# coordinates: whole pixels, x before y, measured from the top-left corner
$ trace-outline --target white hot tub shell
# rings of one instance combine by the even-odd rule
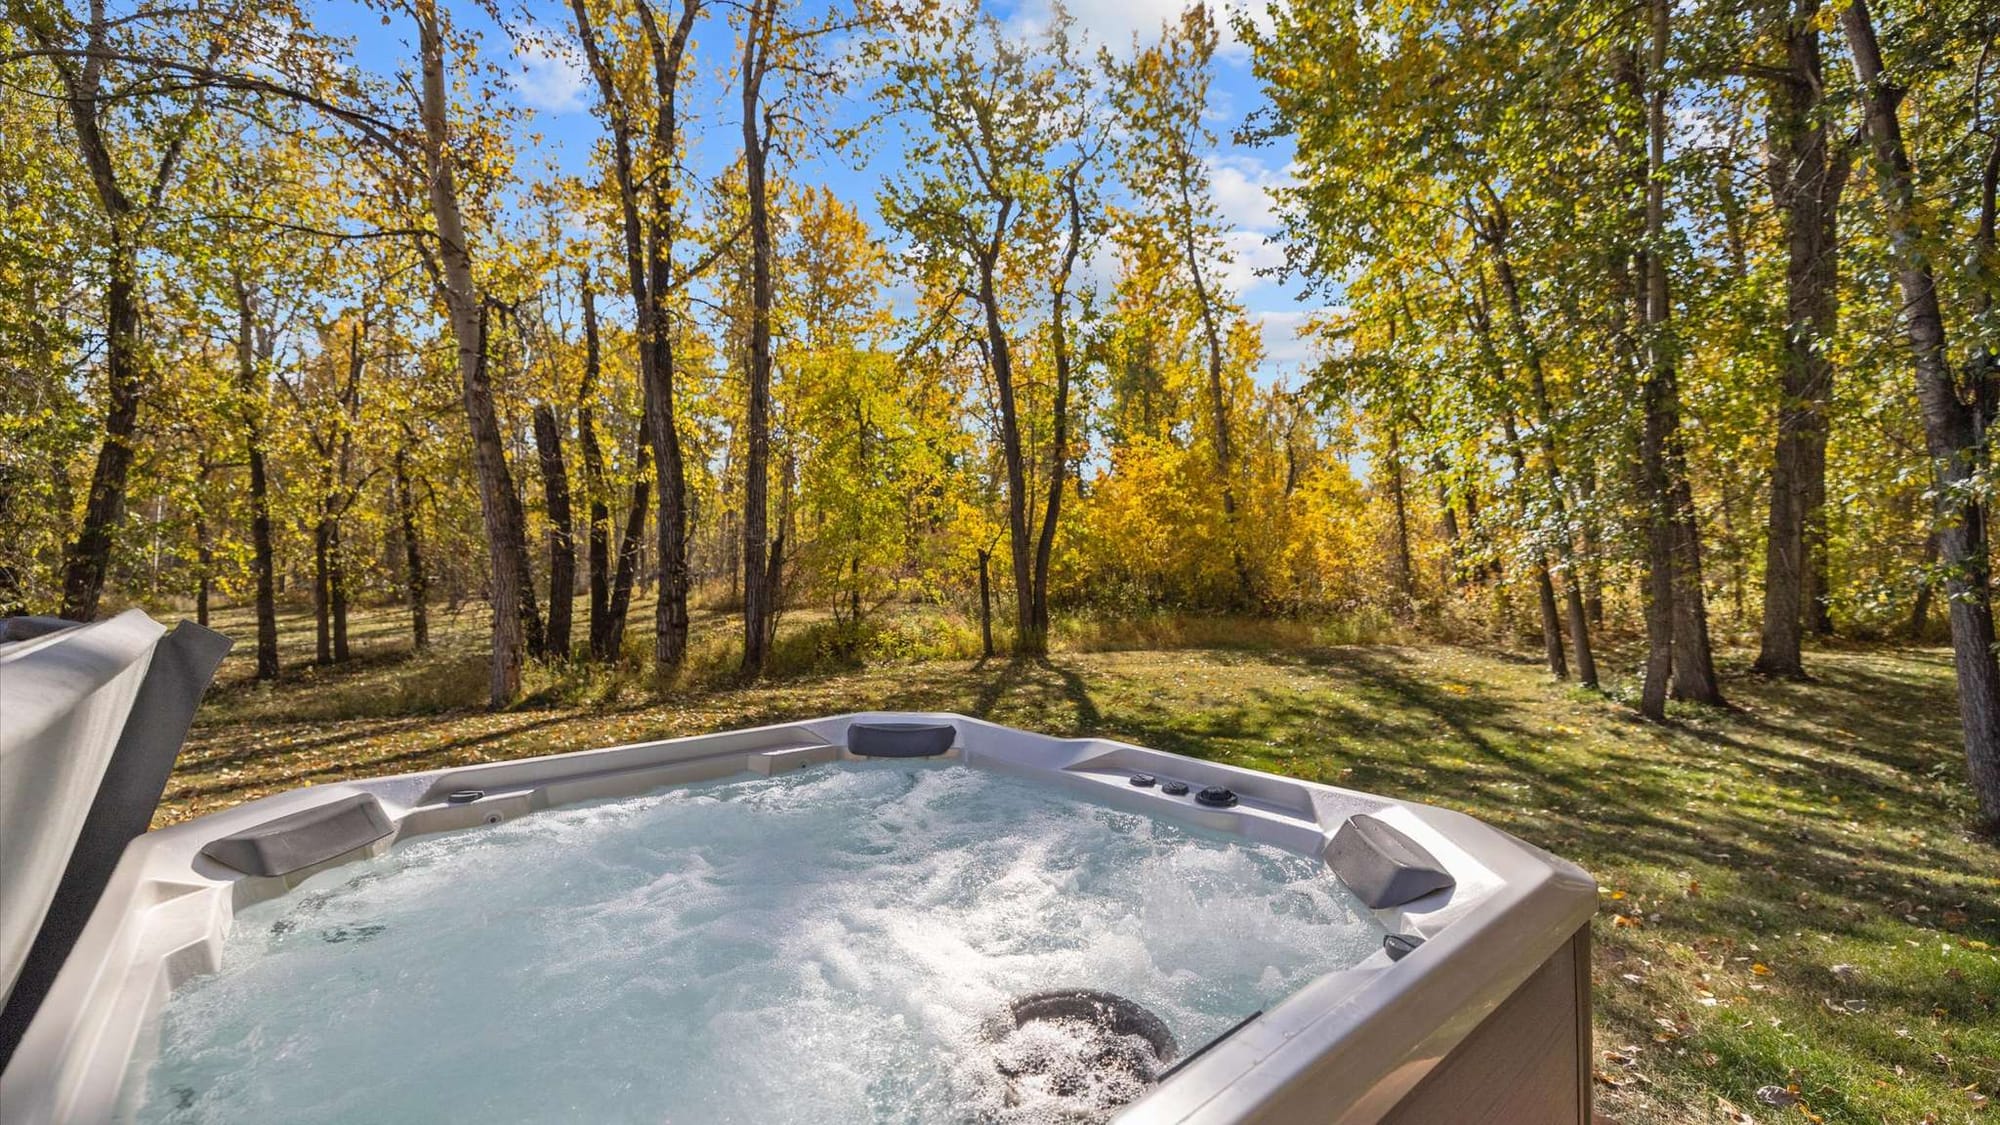
[[[311,875],[433,833],[472,829],[557,807],[746,774],[773,775],[838,761],[915,751],[902,744],[934,738],[929,757],[1056,786],[1072,796],[1320,859],[1350,884],[1398,880],[1405,845],[1448,875],[1449,886],[1373,910],[1388,933],[1422,939],[1407,952],[1384,949],[1352,968],[1328,973],[1187,1059],[1117,1119],[1123,1122],[1588,1122],[1590,1115],[1588,922],[1596,907],[1595,884],[1578,868],[1460,813],[1210,762],[1104,739],[1047,737],[956,714],[864,712],[693,737],[302,788],[146,834],[130,843],[0,1078],[0,1116],[19,1125],[116,1120],[127,1073],[156,1047],[158,1014],[176,985],[217,968],[236,911],[288,892]],[[1236,803],[1212,808],[1198,799],[1207,786],[1228,788]],[[1356,827],[1372,827],[1375,846],[1356,849]]]

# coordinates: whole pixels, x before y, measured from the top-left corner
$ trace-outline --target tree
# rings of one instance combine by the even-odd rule
[[[366,368],[365,339],[369,326],[366,308],[344,326],[339,321],[322,329],[324,342],[317,362],[302,364],[295,381],[278,380],[295,405],[293,428],[310,450],[315,487],[312,496],[313,562],[313,605],[315,616],[315,664],[326,666],[350,659],[347,631],[348,590],[344,519],[359,496],[359,486],[352,478],[356,453],[355,439],[360,417],[363,376]]]
[[[1218,291],[1212,274],[1231,261],[1223,246],[1204,155],[1216,142],[1208,127],[1210,69],[1219,33],[1204,1],[1185,9],[1176,27],[1170,24],[1156,44],[1138,47],[1130,63],[1120,64],[1107,52],[1104,60],[1113,77],[1112,98],[1126,127],[1120,170],[1143,205],[1125,217],[1142,239],[1156,234],[1178,251],[1178,265],[1199,321],[1205,350],[1209,435],[1226,518],[1233,524],[1237,506],[1233,459],[1232,411],[1224,380],[1224,319],[1231,311],[1231,298]],[[1248,599],[1250,582],[1240,545],[1231,546],[1242,598]]]
[[[259,680],[274,680],[280,672],[275,597],[275,551],[272,531],[269,474],[265,437],[265,418],[269,402],[269,368],[275,348],[275,334],[260,324],[257,299],[240,275],[231,279],[236,312],[235,353],[238,367],[237,390],[242,419],[243,445],[248,468],[255,586],[256,640],[256,675]]]
[[[1766,69],[1768,152],[1766,170],[1786,247],[1784,345],[1781,366],[1778,434],[1773,454],[1758,671],[1772,675],[1803,677],[1801,637],[1807,624],[1822,632],[1826,614],[1826,552],[1824,518],[1826,451],[1834,374],[1831,356],[1838,310],[1838,251],[1836,217],[1852,158],[1844,136],[1838,135],[1822,66],[1816,2],[1767,3],[1764,17],[1784,53],[1783,65]]]
[[[888,278],[888,257],[861,215],[827,188],[805,187],[786,194],[783,212],[789,217],[775,272],[785,281],[777,290],[778,349],[773,366],[784,376],[773,392],[787,421],[784,458],[796,465],[798,515],[786,570],[806,596],[828,596],[836,620],[852,627],[896,588],[909,560],[911,533],[926,522],[921,499],[941,473],[922,431],[918,378],[885,349],[893,323],[883,290]]]
[[[1640,337],[1643,341],[1641,475],[1647,527],[1644,598],[1648,643],[1640,708],[1650,718],[1663,719],[1669,687],[1678,697],[1711,703],[1722,702],[1708,638],[1698,539],[1681,436],[1677,345],[1672,325],[1666,197],[1667,106],[1671,88],[1667,71],[1671,22],[1669,4],[1651,0],[1644,68],[1634,61],[1624,66],[1625,85],[1644,115],[1643,225],[1637,256]]]
[[[650,59],[651,88],[620,79],[628,65],[643,71],[634,58],[609,54],[588,0],[570,0],[578,34],[599,94],[598,112],[608,126],[628,291],[635,305],[641,376],[645,399],[644,420],[659,498],[658,543],[659,586],[655,626],[654,664],[661,677],[678,668],[685,654],[688,625],[688,523],[686,473],[675,401],[675,363],[672,295],[693,271],[677,276],[673,257],[680,224],[674,174],[681,144],[678,96],[690,37],[702,0],[684,0],[670,37],[663,34],[650,0],[631,0],[646,58]]]
[[[1275,112],[1251,134],[1254,140],[1292,136],[1305,171],[1301,184],[1278,192],[1286,224],[1288,268],[1312,286],[1341,279],[1369,296],[1368,322],[1379,326],[1376,346],[1412,356],[1386,365],[1331,363],[1321,370],[1354,385],[1323,388],[1335,397],[1346,391],[1387,406],[1370,419],[1402,443],[1407,379],[1431,377],[1440,364],[1416,357],[1424,347],[1455,347],[1475,358],[1483,388],[1471,419],[1514,469],[1507,485],[1526,524],[1518,549],[1539,605],[1543,646],[1551,675],[1568,678],[1571,654],[1584,684],[1597,682],[1590,632],[1591,578],[1601,566],[1588,550],[1591,522],[1578,481],[1565,471],[1567,441],[1591,454],[1594,402],[1584,401],[1585,376],[1598,357],[1585,349],[1551,358],[1549,338],[1583,339],[1579,314],[1533,308],[1535,296],[1588,290],[1603,253],[1573,196],[1600,184],[1603,154],[1573,138],[1604,127],[1602,78],[1581,64],[1572,31],[1553,14],[1511,15],[1431,4],[1387,14],[1333,4],[1284,13],[1268,31],[1239,19],[1238,32],[1251,42]],[[1416,324],[1413,309],[1429,306],[1463,323],[1462,335]],[[1436,121],[1453,121],[1460,134],[1449,144],[1436,137]],[[1497,93],[1489,76],[1512,69],[1521,77]],[[1451,50],[1441,50],[1439,24],[1452,25]]]
[[[146,23],[113,17],[102,0],[92,0],[82,22],[69,11],[29,0],[10,0],[9,19],[23,29],[54,70],[70,120],[71,136],[101,212],[106,277],[104,315],[106,405],[101,442],[81,524],[66,552],[60,615],[78,621],[95,617],[123,509],[140,408],[147,384],[141,261],[156,230],[193,135],[201,128],[208,110],[208,88],[139,74],[127,78],[134,89],[161,88],[176,93],[141,95],[144,112],[113,116],[131,101],[112,86],[121,76],[118,61],[146,51]],[[194,34],[208,69],[217,65],[243,15],[241,9],[229,9],[194,26],[175,30]]]
[[[1003,465],[1008,534],[1016,598],[1016,652],[1035,654],[1047,650],[1047,564],[1037,565],[1043,539],[1052,540],[1060,505],[1042,504],[1036,528],[1023,409],[1018,322],[1031,312],[1011,297],[1044,268],[1051,318],[1062,331],[1051,338],[1057,368],[1049,404],[1051,422],[1050,473],[1059,483],[1068,454],[1069,339],[1062,321],[1080,238],[1094,223],[1082,213],[1083,183],[1095,158],[1093,116],[1083,91],[1065,83],[1080,72],[1071,55],[1068,18],[1062,14],[1034,44],[1017,40],[988,13],[967,20],[952,12],[908,13],[887,56],[887,112],[909,116],[914,125],[910,169],[887,184],[881,196],[885,220],[914,245],[918,268],[935,298],[933,314],[954,322],[962,310],[974,317],[969,334],[989,378]]]
[[[1904,92],[1890,82],[1871,13],[1865,0],[1851,0],[1839,13],[1862,98],[1874,175],[1904,308],[1902,317],[1935,480],[1937,543],[1946,574],[1954,658],[1969,774],[1986,832],[2000,831],[2000,664],[1996,664],[1986,517],[1980,481],[1988,466],[1984,433],[1994,414],[1995,359],[1989,348],[1976,348],[1962,379],[1953,371],[1933,257],[1938,232],[1927,227],[1898,111]],[[2000,180],[2000,135],[1990,140],[1979,194],[1975,244],[1989,260],[1994,251],[1996,180]]]
[[[585,353],[577,400],[578,433],[589,505],[588,561],[590,610],[589,650],[594,661],[613,662],[622,648],[622,638],[653,484],[643,474],[633,483],[615,564],[611,557],[612,525],[609,504],[611,481],[596,424],[595,398],[602,384],[602,346],[593,286],[586,272],[580,286],[585,343]]]
[[[415,0],[421,82],[421,154],[428,201],[435,228],[436,250],[427,259],[446,311],[456,349],[491,570],[492,637],[488,700],[495,709],[507,705],[518,695],[524,654],[523,597],[529,578],[520,565],[525,557],[524,522],[502,444],[487,359],[488,308],[476,284],[469,240],[458,192],[455,166],[458,159],[449,126],[444,31],[433,0]]]
[[[778,0],[751,0],[745,12],[740,71],[744,188],[750,248],[748,279],[749,336],[743,355],[746,396],[743,520],[743,672],[753,675],[763,671],[772,637],[784,544],[782,531],[774,543],[769,541],[768,504],[769,417],[772,364],[771,322],[774,299],[772,272],[774,245],[767,178],[773,124],[771,108],[764,103],[764,84],[773,64]]]
[[[551,405],[542,401],[533,408],[533,423],[538,465],[542,481],[549,542],[549,604],[544,647],[546,655],[566,661],[571,654],[571,626],[576,563],[568,470],[562,448],[562,428]]]

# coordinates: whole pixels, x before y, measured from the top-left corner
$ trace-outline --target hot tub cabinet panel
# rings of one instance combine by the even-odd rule
[[[1589,1125],[1591,1034],[1590,1012],[1589,935],[1586,927],[1541,965],[1498,1009],[1455,1046],[1381,1121],[1386,1125],[1420,1125],[1437,1122],[1572,1122]]]
[[[1589,1027],[1587,923],[1597,904],[1594,883],[1576,868],[1462,814],[1098,739],[1058,739],[951,714],[867,713],[544,757],[326,785],[284,793],[148,834],[130,844],[75,949],[0,1080],[0,1109],[9,1125],[114,1120],[130,1064],[153,1051],[155,1017],[172,988],[196,974],[215,970],[236,910],[289,891],[311,875],[429,833],[473,829],[562,805],[746,774],[774,775],[832,762],[887,756],[951,762],[1059,786],[1077,797],[1323,859],[1350,818],[1363,813],[1395,831],[1376,839],[1409,842],[1442,869],[1428,884],[1384,876],[1382,887],[1442,885],[1411,901],[1375,908],[1375,919],[1404,941],[1350,969],[1325,974],[1215,1043],[1197,1051],[1119,1118],[1127,1122],[1588,1122]]]

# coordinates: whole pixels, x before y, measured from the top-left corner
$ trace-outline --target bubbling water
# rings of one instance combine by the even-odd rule
[[[157,1061],[127,1080],[136,1118],[145,1122],[254,1121],[928,1122],[1101,1120],[1152,1077],[1122,1066],[1078,1076],[1060,1041],[1090,1034],[1084,1026],[1033,1022],[995,1043],[991,1021],[1015,996],[1063,986],[1110,990],[1150,1009],[1189,1051],[1325,972],[1355,964],[1379,945],[1383,930],[1321,865],[1304,858],[1068,798],[1046,787],[959,765],[855,764],[810,769],[775,778],[733,779],[538,814],[496,826],[418,840],[380,858],[322,874],[290,895],[241,912],[217,974],[188,983],[165,1006]]]

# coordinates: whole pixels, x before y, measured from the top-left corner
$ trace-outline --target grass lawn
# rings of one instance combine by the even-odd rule
[[[612,673],[537,684],[528,704],[499,715],[478,709],[484,683],[478,615],[439,616],[433,653],[409,657],[397,612],[358,617],[355,662],[338,669],[292,668],[277,686],[252,685],[249,621],[233,615],[217,622],[240,641],[208,701],[159,814],[162,824],[297,785],[592,747],[865,708],[954,710],[1052,734],[1092,734],[1464,810],[1585,866],[1602,884],[1602,908],[1594,925],[1598,1109],[1617,1122],[2000,1122],[2000,848],[1972,838],[1948,653],[1938,650],[1814,652],[1812,684],[1773,683],[1736,673],[1725,682],[1734,710],[1680,709],[1665,727],[1639,722],[1614,679],[1611,699],[1552,683],[1532,660],[1516,654],[1435,645],[1270,646],[1253,624],[1243,646],[1061,653],[1042,661],[930,660],[808,673],[747,687],[710,673],[662,698]],[[285,617],[287,655],[310,653],[309,620]],[[696,644],[720,645],[727,622],[708,616]],[[1725,672],[1741,673],[1748,655],[1724,653]],[[646,633],[651,613],[637,608],[633,631]]]

